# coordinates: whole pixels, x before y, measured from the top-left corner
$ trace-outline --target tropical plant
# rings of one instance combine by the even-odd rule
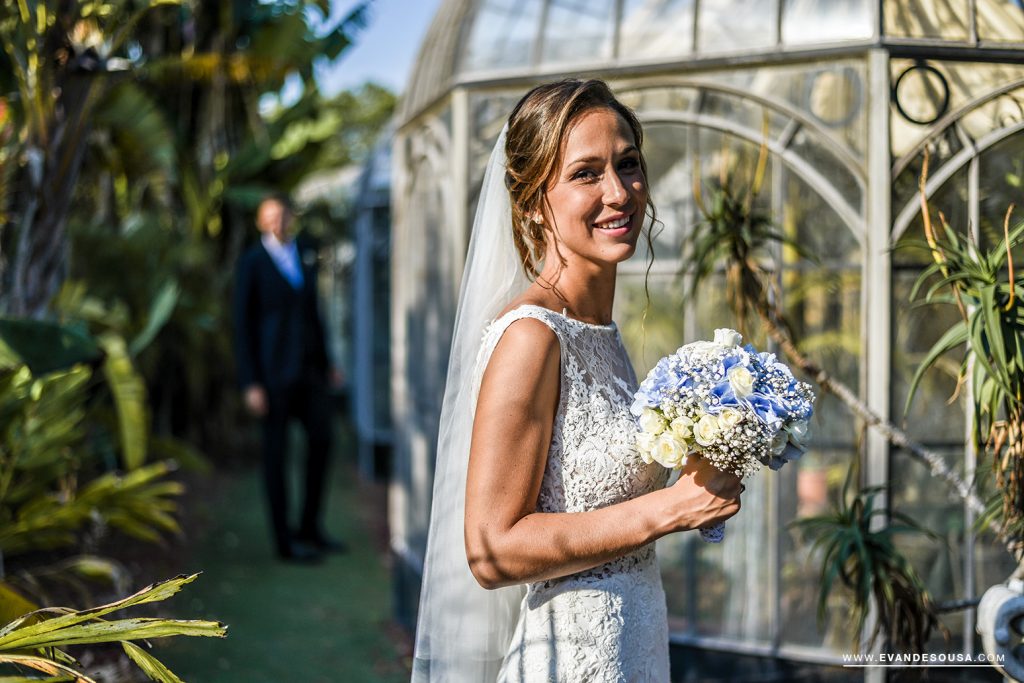
[[[911,293],[912,300],[924,292],[922,303],[954,305],[961,317],[930,349],[913,377],[906,404],[908,410],[924,374],[946,354],[963,347],[958,377],[959,385],[970,382],[972,403],[971,432],[975,447],[990,456],[999,502],[983,519],[988,525],[1000,527],[1018,564],[1024,563],[1024,549],[1020,542],[1024,535],[1024,359],[1024,284],[1017,281],[1012,252],[1024,242],[1024,221],[1011,228],[1012,204],[1005,214],[1002,240],[986,250],[975,244],[971,235],[960,236],[939,212],[940,232],[933,224],[923,193],[928,168],[926,159],[922,174],[922,214],[926,240],[907,244],[930,253],[932,262],[920,275]]]
[[[67,326],[39,321],[0,319],[0,558],[8,560],[33,552],[74,547],[85,530],[114,528],[142,540],[157,541],[168,533],[178,533],[175,498],[183,492],[182,484],[166,479],[174,465],[169,462],[144,463],[148,446],[144,396],[117,396],[137,390],[142,381],[137,378],[120,337],[108,331],[104,339],[97,340],[80,326]],[[122,404],[122,410],[111,409],[110,404]],[[120,460],[124,473],[115,469]],[[104,355],[103,348],[117,351]]]
[[[20,185],[21,206],[16,207],[17,235],[7,238],[13,255],[5,308],[11,314],[41,317],[60,284],[66,261],[67,240],[66,225],[96,107],[131,63],[123,56],[134,29],[146,13],[159,5],[178,5],[180,0],[153,0],[149,2],[103,2],[99,0],[74,2],[54,1],[8,3],[0,21],[0,83],[16,131],[14,149],[3,154],[17,158],[16,184]]]
[[[163,683],[182,683],[180,679],[158,659],[134,641],[177,636],[225,637],[227,629],[224,625],[214,621],[169,619],[146,617],[107,619],[107,615],[128,608],[169,599],[199,575],[193,574],[153,584],[128,597],[90,609],[46,608],[29,612],[0,628],[0,663],[33,670],[55,677],[47,680],[71,680],[82,683],[96,683],[83,671],[81,666],[64,648],[77,645],[109,643],[119,644],[126,654],[150,679]],[[28,681],[39,679],[21,677],[7,680]]]
[[[872,641],[883,636],[891,646],[901,651],[922,653],[933,630],[939,629],[947,639],[949,634],[939,622],[936,607],[919,575],[896,547],[894,537],[899,534],[921,533],[937,541],[937,536],[919,525],[908,516],[878,504],[876,499],[884,498],[885,487],[871,487],[856,491],[851,485],[855,468],[850,468],[839,499],[827,514],[795,520],[790,525],[805,531],[813,542],[812,552],[822,552],[822,568],[818,607],[818,622],[824,622],[829,597],[837,580],[853,593],[852,609],[856,624],[854,648],[858,643],[872,605],[876,607],[874,628],[869,637]]]

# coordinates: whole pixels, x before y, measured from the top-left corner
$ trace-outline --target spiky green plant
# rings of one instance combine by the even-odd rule
[[[937,629],[949,636],[938,620],[934,604],[924,584],[909,562],[896,548],[895,537],[899,534],[920,533],[937,540],[936,535],[920,526],[907,516],[878,505],[876,499],[884,497],[884,487],[870,487],[855,493],[851,485],[853,478],[851,468],[840,496],[830,511],[822,515],[796,520],[791,525],[802,530],[813,540],[812,553],[822,552],[821,586],[818,603],[818,620],[824,622],[828,599],[837,580],[853,594],[851,606],[859,635],[863,630],[872,604],[877,608],[874,628],[869,637],[873,641],[883,636],[891,646],[905,652],[922,652],[932,632]],[[888,516],[889,524],[873,529],[877,518],[884,519]]]
[[[120,644],[127,656],[151,679],[160,683],[183,683],[180,679],[158,659],[134,641],[177,636],[226,637],[227,627],[219,622],[200,620],[185,620],[143,617],[107,619],[107,615],[135,606],[169,599],[199,575],[188,576],[181,576],[151,585],[128,597],[90,609],[45,608],[25,614],[0,628],[0,663],[41,672],[50,676],[83,683],[96,683],[82,669],[81,665],[64,648],[77,645],[112,643]],[[34,679],[20,678],[15,680],[29,681]]]
[[[932,223],[923,189],[927,176],[927,160],[922,175],[922,211],[925,239],[907,243],[931,254],[932,262],[919,276],[910,296],[925,303],[955,306],[962,317],[931,348],[913,376],[905,407],[909,409],[924,374],[946,354],[962,348],[958,387],[971,378],[973,408],[971,432],[975,447],[989,456],[1001,505],[982,518],[992,527],[998,519],[1004,539],[1008,541],[1018,563],[1024,560],[1024,550],[1019,539],[1024,538],[1024,287],[1015,276],[1013,250],[1024,244],[1024,221],[1011,228],[1012,204],[1005,213],[1003,238],[991,248],[982,249],[968,236],[959,235],[939,212],[939,230]]]

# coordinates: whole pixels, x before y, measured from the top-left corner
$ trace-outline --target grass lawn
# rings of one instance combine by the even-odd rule
[[[229,625],[227,640],[179,638],[157,644],[157,655],[188,683],[385,682],[409,681],[409,639],[391,620],[390,573],[385,560],[384,487],[358,482],[350,456],[341,453],[332,469],[326,526],[331,535],[348,543],[349,553],[330,557],[320,566],[297,566],[274,560],[258,469],[216,474],[188,497],[190,505],[200,506],[189,514],[200,521],[189,542],[190,557],[183,559],[182,571],[203,571],[202,576],[166,606],[178,617],[217,619]],[[348,439],[340,439],[342,452]]]

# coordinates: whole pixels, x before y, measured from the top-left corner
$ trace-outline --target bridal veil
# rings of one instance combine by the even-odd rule
[[[472,230],[461,287],[440,420],[430,524],[417,625],[412,682],[489,683],[496,679],[516,622],[524,588],[518,586],[485,591],[470,573],[464,543],[465,487],[472,429],[479,386],[478,362],[485,326],[530,284],[522,270],[513,241],[510,200],[505,185],[505,129],[498,138],[486,170]]]

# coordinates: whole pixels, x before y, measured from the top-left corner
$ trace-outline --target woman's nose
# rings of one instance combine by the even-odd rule
[[[628,192],[618,173],[605,173],[605,184],[603,189],[604,195],[604,201],[606,205],[617,206],[627,203],[629,196]]]

